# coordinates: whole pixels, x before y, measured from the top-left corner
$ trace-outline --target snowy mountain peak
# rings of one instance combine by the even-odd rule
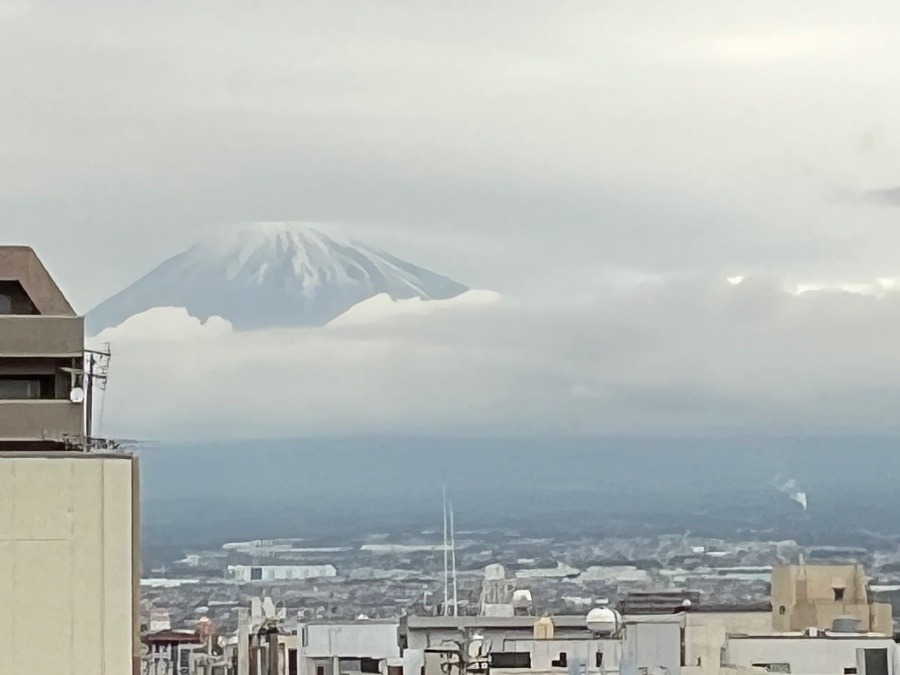
[[[312,226],[266,222],[220,232],[171,258],[124,290],[100,304],[87,315],[88,332],[93,334],[122,322],[135,314],[157,307],[183,307],[200,320],[216,315],[226,318],[238,329],[322,325],[364,300],[383,293],[394,299],[448,299],[469,290],[455,281],[423,269],[361,243],[327,235]]]

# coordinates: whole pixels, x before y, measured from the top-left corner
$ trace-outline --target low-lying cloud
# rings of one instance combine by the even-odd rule
[[[900,402],[900,357],[893,338],[900,324],[900,294],[889,288],[879,297],[839,291],[785,292],[782,280],[750,275],[738,284],[706,277],[611,286],[589,298],[565,298],[548,305],[477,292],[451,301],[406,304],[377,298],[324,328],[235,332],[226,321],[214,317],[203,323],[177,308],[153,309],[101,334],[97,340],[111,342],[113,357],[100,431],[106,435],[145,439],[261,437],[369,433],[509,434],[678,433],[895,431],[894,412]]]

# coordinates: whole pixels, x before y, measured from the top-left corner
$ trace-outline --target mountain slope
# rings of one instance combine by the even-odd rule
[[[192,315],[204,321],[212,315],[222,316],[240,330],[273,327],[322,325],[362,301],[382,293],[396,299],[445,299],[454,297],[468,290],[466,286],[355,241],[340,241],[310,227],[275,223],[263,223],[243,228],[198,244],[168,260],[120,292],[101,303],[86,315],[87,332],[93,336],[105,328],[116,326],[135,314],[157,307],[184,307]]]

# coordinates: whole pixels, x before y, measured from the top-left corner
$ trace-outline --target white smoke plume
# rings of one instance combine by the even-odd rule
[[[807,496],[806,492],[800,489],[796,479],[790,478],[782,483],[777,477],[775,483],[779,492],[786,495],[792,500],[800,504],[804,511],[807,510]]]

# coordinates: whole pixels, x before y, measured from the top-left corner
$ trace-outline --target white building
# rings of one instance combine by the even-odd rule
[[[445,656],[462,637],[465,630],[474,631],[490,645],[491,674],[500,675],[517,675],[578,673],[584,675],[615,673],[634,675],[644,672],[665,672],[671,675],[679,675],[681,671],[681,647],[684,624],[683,615],[641,617],[625,621],[614,634],[595,634],[588,630],[584,616],[562,616],[538,618],[525,616],[503,617],[407,617],[401,623],[401,643],[404,647],[404,657],[415,673],[416,659],[425,669],[425,675],[440,675]]]
[[[855,673],[859,675],[894,675],[900,672],[900,653],[897,645],[892,638],[883,635],[854,633],[837,633],[811,630],[807,633],[783,633],[751,636],[747,635],[729,635],[722,659],[723,666],[738,667],[759,667],[769,672],[788,673],[795,675],[841,675]]]
[[[685,665],[682,675],[718,675],[721,665],[721,660],[730,634],[753,635],[761,635],[770,634],[772,630],[771,610],[761,609],[757,611],[693,611],[685,614]]]
[[[297,675],[356,675],[360,673],[374,673],[384,675],[401,672],[403,664],[398,639],[399,622],[395,620],[361,620],[350,622],[313,622],[297,625]]]
[[[299,580],[334,577],[337,575],[337,570],[332,564],[320,565],[232,565],[227,568],[229,577],[241,583]]]

